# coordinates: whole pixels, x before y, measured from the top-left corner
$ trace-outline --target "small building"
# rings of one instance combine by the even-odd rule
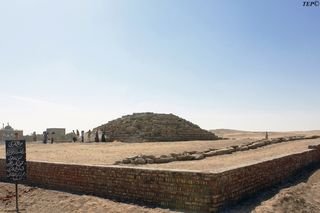
[[[16,138],[16,134],[18,137],[18,139],[22,139],[23,135],[23,130],[17,130],[13,128],[9,125],[9,122],[6,127],[5,125],[4,127],[4,123],[1,129],[0,130],[0,141],[11,140],[17,139]]]
[[[66,132],[65,128],[47,128],[46,131],[48,135],[48,139],[54,138],[54,140],[64,140],[65,138],[65,132]]]

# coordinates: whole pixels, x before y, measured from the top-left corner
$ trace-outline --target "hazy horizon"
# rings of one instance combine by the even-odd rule
[[[39,133],[50,127],[66,128],[68,132],[77,129],[86,131],[121,116],[138,112],[172,113],[188,120],[205,129],[235,129],[253,131],[279,131],[318,130],[320,115],[319,85],[320,74],[319,70],[320,30],[316,25],[316,20],[320,20],[319,7],[308,8],[302,6],[303,1],[275,1],[212,1],[208,0],[196,1],[169,0],[155,1],[142,0],[94,1],[3,1],[0,6],[0,22],[2,27],[0,37],[0,77],[2,81],[0,85],[0,124],[9,122],[13,128],[24,130],[24,134]]]

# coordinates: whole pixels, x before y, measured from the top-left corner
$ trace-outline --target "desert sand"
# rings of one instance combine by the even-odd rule
[[[211,148],[219,148],[246,143],[254,140],[248,139],[242,139],[238,140],[229,140],[207,141],[194,141],[172,142],[160,142],[138,143],[123,143],[119,142],[105,143],[99,142],[101,143],[56,143],[52,144],[34,143],[27,144],[27,160],[72,163],[86,164],[107,165],[113,164],[114,162],[122,159],[128,157],[141,154],[150,154],[157,155],[168,154],[173,152],[194,151],[202,151]],[[5,158],[5,149],[4,145],[0,147],[0,158]]]
[[[234,139],[244,139],[248,138],[253,139],[259,139],[264,137],[266,132],[256,131],[243,131],[239,130],[223,129],[217,129],[215,130],[209,130],[212,132],[216,134],[217,136],[225,138]],[[280,132],[268,131],[268,134],[270,138],[284,137],[289,136],[297,136],[304,135],[308,136],[315,135],[320,135],[320,130],[313,130],[309,131],[294,131]]]
[[[219,172],[227,170],[241,166],[244,166],[259,162],[268,160],[286,155],[291,154],[302,152],[308,150],[308,145],[315,145],[320,144],[320,139],[315,139],[311,140],[303,140],[293,141],[270,145],[256,149],[247,151],[237,152],[231,154],[208,157],[202,160],[194,161],[177,161],[169,163],[161,164],[146,164],[142,167],[169,169],[197,170],[211,172]]]

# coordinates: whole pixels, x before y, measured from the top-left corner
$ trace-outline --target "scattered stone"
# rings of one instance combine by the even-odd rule
[[[147,158],[145,159],[147,164],[153,164],[154,162],[155,157],[154,159]]]
[[[306,137],[306,139],[316,139],[320,138],[320,136],[314,135],[312,136]]]
[[[182,161],[193,160],[194,157],[189,154],[185,154],[177,156],[177,160],[179,161]]]
[[[249,150],[249,147],[246,145],[242,146],[240,146],[239,149],[239,151],[244,151]]]
[[[131,160],[127,158],[125,159],[124,160],[123,158],[122,163],[126,164],[130,164],[131,162]]]
[[[142,155],[141,157],[145,159],[154,159],[157,158],[153,155]]]
[[[159,157],[161,158],[156,158],[154,159],[154,163],[168,163],[176,160],[176,159],[172,157],[167,157],[163,158]]]
[[[141,156],[140,155],[129,157],[126,159],[133,160],[136,158],[140,157]]]
[[[228,154],[239,151],[245,151],[250,149],[254,149],[265,146],[271,144],[279,143],[289,141],[308,139],[320,138],[320,136],[312,136],[308,137],[302,136],[294,136],[292,137],[285,137],[270,139],[265,139],[256,141],[241,145],[241,146],[236,145],[229,147],[221,149],[215,149],[211,148],[203,152],[195,151],[186,151],[182,153],[171,153],[168,155],[161,155],[160,157],[156,157],[153,155],[139,155],[123,159],[122,161],[116,161],[115,164],[138,164],[167,163],[177,161],[200,160],[206,157]],[[319,149],[317,145],[309,145],[308,149]]]
[[[239,147],[238,145],[235,145],[231,146],[232,148],[237,150]]]
[[[271,142],[271,144],[274,144],[282,142],[282,139],[280,138],[275,138],[277,139],[272,139]]]
[[[206,152],[204,153],[205,157],[209,157],[217,155],[215,151],[208,151],[210,152]]]
[[[146,160],[144,158],[138,157],[139,158],[135,158],[133,162],[135,164],[146,164]]]
[[[256,142],[248,146],[249,149],[255,149],[266,145],[266,142],[264,141],[258,141],[260,142]]]
[[[195,154],[191,155],[193,158],[193,160],[200,160],[205,158],[205,155],[203,154]]]
[[[229,148],[220,149],[215,151],[213,151],[217,153],[217,155],[230,154],[236,150],[231,147]]]

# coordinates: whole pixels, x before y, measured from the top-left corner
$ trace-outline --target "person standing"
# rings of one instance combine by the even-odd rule
[[[99,133],[97,129],[95,137],[95,142],[99,142]]]
[[[81,134],[81,142],[84,142],[84,131],[82,129]]]
[[[53,144],[54,140],[54,138],[55,132],[52,132],[51,135],[51,144]]]
[[[89,128],[88,135],[88,142],[92,141],[91,140],[91,135],[92,133],[90,129]]]
[[[80,134],[78,128],[76,131],[77,139],[81,138],[80,137]]]
[[[268,132],[266,132],[265,135],[265,139],[268,139],[269,135],[268,137]]]
[[[44,131],[43,134],[43,143],[46,144],[47,144],[48,136],[47,131]]]
[[[36,142],[37,140],[37,135],[35,131],[33,133],[33,141]]]

